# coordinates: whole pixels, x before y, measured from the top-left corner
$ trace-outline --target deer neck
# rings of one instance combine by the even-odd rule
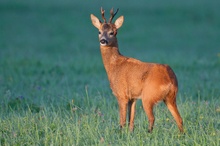
[[[116,45],[112,46],[100,46],[101,53],[104,66],[107,73],[109,80],[111,77],[111,75],[120,62],[122,62],[123,61],[125,57],[120,54],[117,43]]]

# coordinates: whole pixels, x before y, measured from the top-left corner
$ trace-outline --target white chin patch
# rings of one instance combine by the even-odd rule
[[[106,46],[107,44],[106,43],[102,44],[104,43],[100,43],[101,46]]]

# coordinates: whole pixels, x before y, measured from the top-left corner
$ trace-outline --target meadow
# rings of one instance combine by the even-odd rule
[[[169,0],[165,1],[142,0],[136,1],[129,0],[125,2],[114,0],[110,2],[101,1],[53,0],[41,0],[37,1],[31,0],[18,1],[14,0],[0,0],[0,142],[0,146],[23,145],[71,145],[75,146],[88,145],[144,145],[157,146],[161,145],[196,146],[220,146],[220,13],[219,9],[220,1],[216,0],[184,1]],[[164,104],[160,103],[154,108],[155,118],[155,126],[152,134],[147,133],[148,121],[140,100],[136,107],[135,129],[133,133],[129,132],[128,128],[119,129],[119,118],[117,101],[111,92],[100,54],[98,38],[98,32],[91,23],[90,17],[91,13],[101,18],[100,11],[101,5],[106,11],[106,17],[110,16],[109,11],[112,7],[120,9],[116,17],[124,14],[125,20],[123,25],[118,32],[119,49],[123,55],[139,59],[143,61],[170,64],[177,76],[179,84],[179,90],[177,98],[177,105],[184,122],[185,134],[180,134],[173,118]]]

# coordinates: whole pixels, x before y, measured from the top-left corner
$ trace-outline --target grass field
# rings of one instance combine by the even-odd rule
[[[83,1],[69,0],[59,1],[41,0],[37,1],[31,0],[18,1],[14,0],[0,0],[0,145],[4,146],[13,145],[100,145],[147,145],[154,146],[165,145],[169,146],[174,145],[198,146],[203,145],[216,146],[220,145],[220,21],[219,0],[183,1],[170,0],[166,1],[146,1],[142,0],[138,1],[129,0],[125,3],[120,1],[113,1],[107,2],[101,1]],[[100,18],[100,9],[102,5],[108,13],[111,7],[121,8],[117,16],[124,15],[126,20],[118,33],[118,38],[120,50],[123,55],[139,59],[143,61],[169,64],[176,73],[179,83],[179,92],[177,98],[178,107],[184,122],[185,134],[180,134],[176,125],[171,115],[163,103],[158,104],[154,110],[156,119],[153,134],[147,132],[148,122],[140,100],[136,108],[137,112],[135,120],[135,131],[131,134],[127,128],[119,131],[118,104],[111,92],[100,54],[97,30],[91,24],[90,16],[91,12]]]

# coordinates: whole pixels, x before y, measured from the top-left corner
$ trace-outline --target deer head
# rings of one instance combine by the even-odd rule
[[[121,16],[115,21],[115,23],[112,23],[112,20],[117,13],[118,12],[118,8],[117,11],[114,13],[113,7],[110,12],[111,15],[110,18],[108,22],[106,22],[106,18],[104,16],[104,12],[105,12],[101,7],[102,20],[103,18],[104,22],[101,22],[97,17],[92,14],[91,15],[92,24],[99,30],[99,37],[100,45],[103,46],[117,46],[117,41],[116,34],[117,36],[117,31],[122,25],[125,17]]]

